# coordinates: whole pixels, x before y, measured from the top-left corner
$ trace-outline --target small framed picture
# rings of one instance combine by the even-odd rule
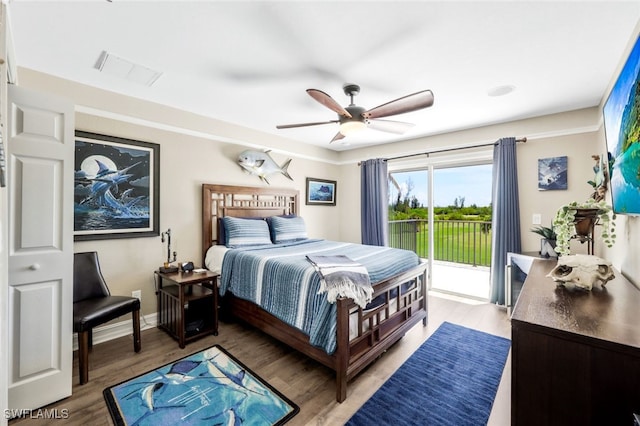
[[[558,157],[544,158],[538,160],[538,188],[540,191],[551,190],[567,190],[567,180],[568,160],[567,156],[560,156]]]
[[[334,206],[336,205],[337,181],[312,178],[306,178],[306,205],[327,205]]]

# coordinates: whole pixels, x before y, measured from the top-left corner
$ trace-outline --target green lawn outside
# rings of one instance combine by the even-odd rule
[[[434,259],[478,266],[490,266],[491,260],[491,237],[490,222],[444,220],[446,221],[434,221],[435,230],[434,237]],[[391,246],[413,250],[421,257],[428,258],[428,221],[400,221],[398,222],[390,222],[390,233],[389,238]]]

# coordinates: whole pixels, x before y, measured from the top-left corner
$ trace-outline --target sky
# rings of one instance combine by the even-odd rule
[[[474,204],[481,207],[491,205],[491,192],[492,164],[487,165],[469,166],[434,170],[434,206],[439,207],[454,205],[456,199],[464,196],[464,206],[470,206]],[[403,199],[410,180],[414,184],[409,196],[416,196],[422,205],[427,206],[428,188],[428,171],[394,172],[393,175],[403,191],[402,197]],[[393,201],[397,197],[397,189],[391,184],[390,189],[390,196]]]

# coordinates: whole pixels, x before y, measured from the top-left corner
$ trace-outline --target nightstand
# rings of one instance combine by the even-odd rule
[[[158,310],[158,326],[179,342],[179,348],[184,348],[186,343],[208,334],[218,335],[218,274],[207,271],[202,272],[187,272],[163,273],[154,271],[158,278],[157,296]]]

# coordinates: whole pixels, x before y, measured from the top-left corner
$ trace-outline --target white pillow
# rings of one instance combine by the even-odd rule
[[[205,257],[205,267],[212,272],[215,273],[221,274],[223,260],[225,253],[229,250],[226,246],[222,245],[212,245],[207,251]]]

